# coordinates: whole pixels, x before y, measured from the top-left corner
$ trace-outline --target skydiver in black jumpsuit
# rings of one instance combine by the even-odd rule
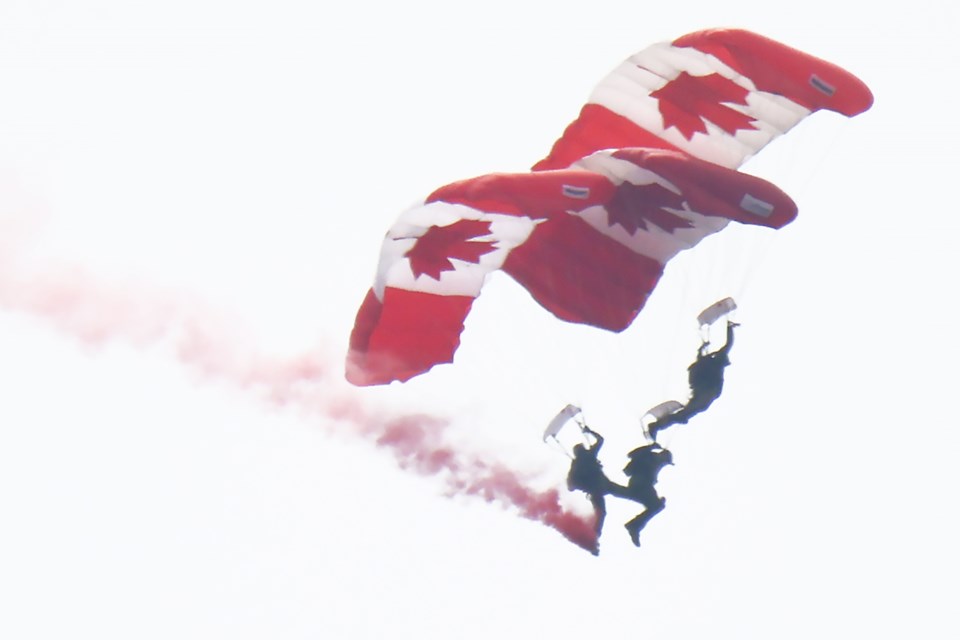
[[[726,331],[726,342],[723,347],[714,352],[707,352],[709,342],[704,342],[699,349],[696,361],[688,367],[688,379],[691,390],[690,399],[683,408],[652,423],[647,427],[652,438],[656,438],[657,432],[677,423],[686,424],[689,418],[706,410],[722,393],[724,381],[724,370],[730,363],[728,354],[734,343],[734,328],[739,325],[728,320]]]
[[[629,479],[627,489],[629,498],[644,505],[645,510],[640,514],[626,523],[625,526],[634,544],[640,546],[639,535],[641,531],[651,519],[665,508],[665,499],[659,496],[655,488],[659,473],[664,466],[673,464],[671,451],[662,448],[657,442],[634,449],[628,455],[629,461],[623,470]]]
[[[584,425],[581,429],[585,435],[593,440],[593,444],[588,446],[580,443],[573,448],[574,457],[567,478],[567,485],[570,490],[579,490],[587,493],[595,511],[595,530],[599,537],[606,514],[605,496],[609,494],[620,497],[628,497],[628,488],[615,483],[608,478],[603,471],[598,455],[605,439],[601,435]]]
[[[635,449],[628,455],[630,461],[623,470],[630,479],[627,486],[619,485],[607,477],[597,456],[604,441],[602,435],[583,425],[582,430],[594,442],[590,446],[579,444],[574,447],[574,456],[567,478],[567,485],[570,490],[579,490],[587,493],[595,511],[595,530],[599,538],[606,515],[605,495],[611,495],[640,503],[646,510],[625,525],[634,543],[639,547],[639,533],[652,517],[664,509],[666,500],[658,496],[654,488],[661,467],[672,463],[672,454],[656,443]]]

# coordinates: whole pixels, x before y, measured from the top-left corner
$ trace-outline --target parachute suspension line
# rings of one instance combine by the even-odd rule
[[[727,297],[716,302],[703,310],[697,317],[702,342],[701,349],[707,348],[711,351],[716,350],[716,345],[711,344],[710,331],[720,320],[724,319],[731,320],[731,317],[737,309],[737,303],[733,298]]]
[[[735,247],[730,248],[722,236],[731,232],[736,235],[739,225],[732,222],[722,233],[705,238],[695,246],[683,251],[669,262],[666,277],[678,280],[669,287],[660,287],[657,292],[675,291],[676,299],[671,306],[669,317],[672,328],[666,337],[668,349],[660,371],[657,395],[646,400],[664,400],[671,399],[685,403],[688,399],[686,368],[693,360],[698,349],[709,340],[709,326],[703,326],[696,317],[705,307],[729,296],[737,297],[739,288],[736,277],[730,277],[737,272],[740,253]]]
[[[710,325],[700,325],[699,330],[700,337],[703,344],[706,344],[710,342]]]
[[[790,153],[769,153],[757,161],[764,163],[756,168],[756,175],[773,174],[773,180],[785,188],[786,192],[797,200],[802,200],[813,184],[822,174],[829,158],[844,136],[848,136],[849,126],[842,118],[823,118],[817,124],[817,129],[778,141],[777,149],[789,148]],[[746,243],[746,252],[750,254],[751,268],[744,271],[740,282],[732,294],[738,300],[747,303],[750,290],[757,277],[763,270],[771,251],[782,238],[780,233],[762,228],[750,228],[752,239]],[[792,160],[799,155],[816,158],[816,162],[805,163],[800,167]],[[749,160],[746,169],[749,174],[751,170]],[[805,127],[807,123],[803,122],[797,126]]]
[[[804,157],[814,157],[816,161],[807,163],[800,169],[793,163],[785,173],[784,183],[790,185],[795,182],[795,186],[790,186],[791,195],[800,200],[809,190],[814,181],[821,177],[828,159],[832,156],[842,139],[849,135],[849,124],[839,118],[835,119],[828,118],[820,121],[816,133],[809,132],[804,135],[791,137],[789,141],[790,146],[799,148]],[[786,139],[780,144],[786,144]]]
[[[743,266],[736,278],[736,282],[731,283],[730,294],[734,299],[741,303],[749,299],[749,292],[758,275],[763,272],[765,263],[771,247],[776,240],[775,234],[768,229],[756,228],[744,229],[747,235],[743,241],[743,247],[741,255],[744,260]]]
[[[572,460],[574,457],[572,453],[565,447],[563,445],[554,435],[544,441],[555,449],[560,452],[568,458]]]
[[[676,394],[682,369],[678,364],[690,357],[690,316],[689,309],[702,305],[698,299],[697,282],[695,266],[691,264],[690,251],[696,251],[696,247],[691,250],[682,252],[667,264],[664,274],[664,279],[674,279],[678,282],[654,290],[654,295],[664,302],[663,309],[664,324],[671,328],[665,332],[658,333],[659,342],[664,345],[656,372],[655,388],[647,390],[651,397],[643,397],[644,409],[648,408],[647,402],[666,398]]]
[[[686,365],[685,361],[690,357],[690,347],[688,340],[690,329],[688,316],[684,311],[687,304],[680,304],[670,314],[671,318],[669,334],[666,341],[667,347],[664,353],[664,357],[660,358],[654,388],[646,390],[642,401],[643,405],[637,408],[642,411],[649,407],[650,403],[677,396],[681,391],[683,380],[683,372]],[[685,401],[685,396],[675,398]]]
[[[568,404],[549,422],[543,433],[543,441],[561,452],[572,460],[573,455],[566,445],[559,439],[558,435],[571,423],[576,423],[580,428],[582,433],[583,419],[581,410],[578,405]]]
[[[581,430],[581,433],[586,426],[586,425],[582,412],[576,416],[575,421],[578,426]]]

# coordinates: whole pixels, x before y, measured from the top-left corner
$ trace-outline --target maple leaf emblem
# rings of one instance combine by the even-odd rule
[[[676,127],[689,141],[695,132],[707,133],[705,121],[709,121],[732,135],[739,129],[755,129],[753,118],[721,103],[729,103],[747,105],[746,98],[749,91],[730,80],[716,73],[705,76],[692,76],[684,72],[656,91],[652,92],[650,96],[659,100],[659,109],[663,119],[664,128]]]
[[[440,279],[441,274],[445,271],[452,271],[456,269],[450,259],[456,259],[477,264],[481,256],[496,250],[495,242],[471,240],[475,238],[490,235],[490,221],[460,220],[445,226],[431,226],[404,255],[410,259],[411,268],[415,278],[425,274],[436,280]]]
[[[678,228],[690,228],[694,224],[690,221],[666,210],[664,208],[683,209],[684,202],[681,196],[656,183],[641,185],[624,182],[618,188],[613,198],[605,206],[608,212],[608,223],[611,227],[618,224],[632,237],[640,228],[649,231],[648,222],[664,230],[671,233]]]

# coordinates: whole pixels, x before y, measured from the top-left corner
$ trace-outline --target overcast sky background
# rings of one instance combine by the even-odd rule
[[[958,584],[956,361],[956,177],[960,127],[955,116],[958,10],[949,2],[913,2],[907,11],[815,1],[789,8],[764,2],[695,2],[659,6],[634,2],[369,3],[348,7],[296,1],[8,2],[0,6],[0,636],[12,638],[394,638],[587,637],[728,638],[955,637]],[[620,336],[558,322],[506,277],[493,278],[474,308],[455,364],[390,388],[352,389],[342,379],[342,361],[354,315],[373,278],[381,237],[402,210],[443,183],[494,171],[523,171],[544,155],[605,73],[646,45],[717,25],[750,29],[841,65],[861,77],[876,94],[874,109],[854,119],[817,113],[742,168],[782,187],[801,207],[798,221],[779,232],[730,227],[674,262],[638,321]],[[599,557],[590,556],[551,529],[475,497],[448,497],[444,479],[414,474],[330,412],[346,406],[397,415],[415,412],[450,420],[444,437],[464,452],[507,463],[539,488],[561,485],[567,461],[539,439],[546,422],[567,402],[579,403],[607,441],[603,460],[613,478],[641,438],[638,419],[648,407],[685,394],[685,369],[699,342],[695,313],[725,294],[737,297],[741,324],[724,395],[709,412],[664,434],[676,460],[658,485],[668,504],[634,549],[621,525],[636,511],[613,501]],[[245,378],[263,356],[316,362],[309,400],[278,404]]]

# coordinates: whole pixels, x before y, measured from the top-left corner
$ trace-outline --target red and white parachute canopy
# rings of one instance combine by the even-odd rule
[[[526,288],[539,303],[560,319],[620,332],[632,323],[659,279],[668,260],[733,221],[778,229],[796,218],[796,206],[788,196],[767,181],[735,171],[741,163],[812,112],[823,107],[852,116],[870,107],[873,98],[863,82],[836,66],[758,35],[738,30],[713,30],[687,35],[670,44],[655,45],[631,57],[600,83],[579,116],[531,173],[486,175],[444,186],[401,216],[384,239],[376,278],[359,311],[351,337],[346,370],[348,380],[360,386],[407,380],[453,358],[468,311],[491,270],[502,269]]]
[[[574,122],[569,125],[548,156],[534,166],[534,170],[566,168],[579,159],[601,149],[639,147],[674,149],[729,168],[737,168],[769,143],[815,111],[825,109],[852,117],[869,109],[874,97],[862,81],[838,66],[749,31],[730,29],[711,29],[686,35],[670,43],[656,44],[628,58],[600,82]]]

